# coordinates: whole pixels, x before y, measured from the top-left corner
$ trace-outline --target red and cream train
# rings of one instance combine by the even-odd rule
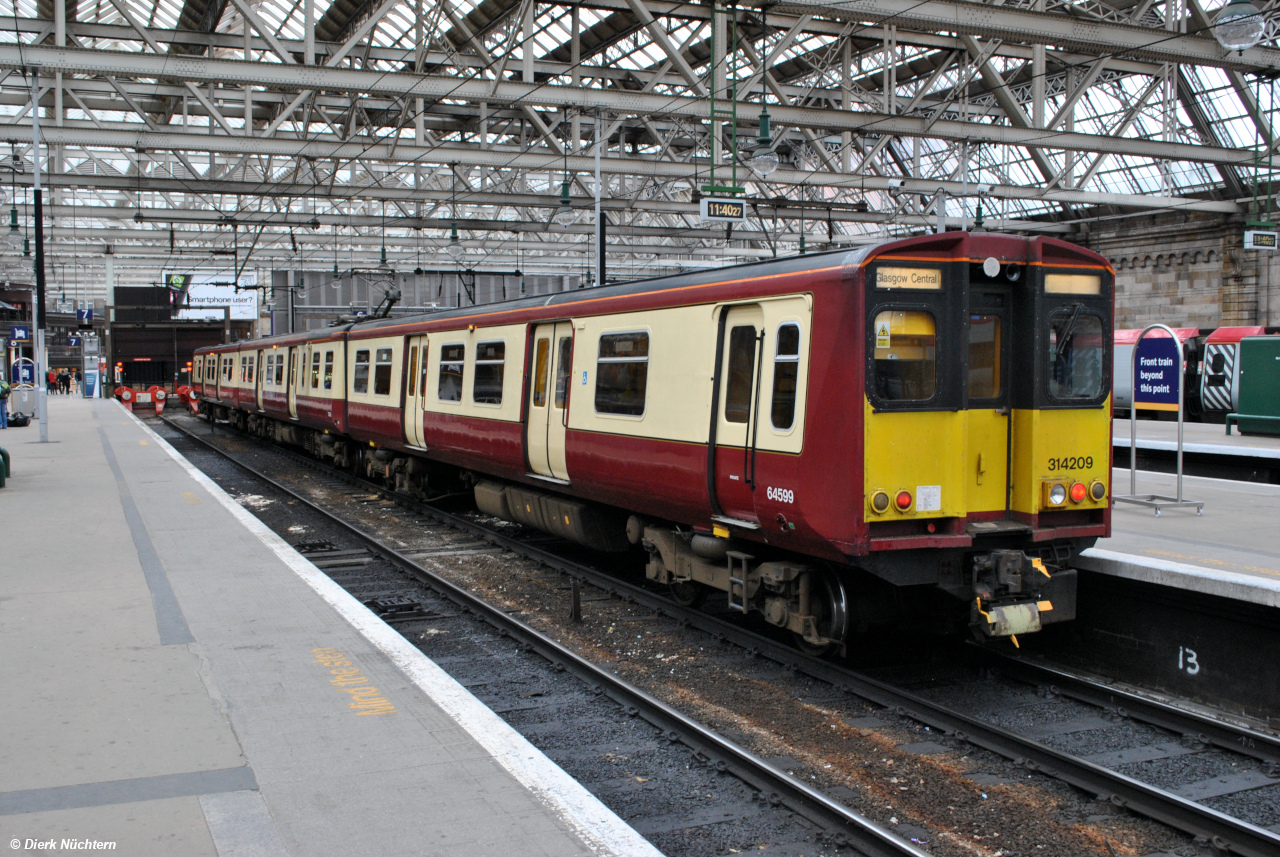
[[[643,545],[650,555],[646,573],[687,604],[719,589],[737,611],[758,613],[814,649],[841,645],[847,631],[900,612],[934,621],[962,618],[987,637],[1028,633],[1075,615],[1074,555],[1109,533],[1110,400],[1113,270],[1099,255],[1054,239],[953,232],[890,242],[850,252],[823,253],[426,315],[385,319],[210,348],[197,353],[196,390],[213,416],[423,496],[464,483],[482,511],[608,551]]]

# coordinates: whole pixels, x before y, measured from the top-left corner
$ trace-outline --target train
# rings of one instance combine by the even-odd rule
[[[193,387],[206,416],[308,453],[418,498],[468,491],[481,513],[544,531],[599,551],[635,551],[648,579],[688,606],[715,594],[732,611],[762,618],[811,652],[842,651],[850,637],[896,621],[1011,641],[1076,616],[1076,555],[1110,533],[1111,397],[1114,271],[1103,256],[1058,239],[979,232],[945,233],[421,315],[386,318],[199,349]]]

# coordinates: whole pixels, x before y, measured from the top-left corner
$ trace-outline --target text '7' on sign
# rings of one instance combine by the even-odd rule
[[[700,210],[701,220],[707,221],[746,223],[746,204],[743,200],[704,198],[700,200]]]

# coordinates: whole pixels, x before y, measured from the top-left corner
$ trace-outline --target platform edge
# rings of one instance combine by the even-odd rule
[[[1145,557],[1097,548],[1091,548],[1078,555],[1075,565],[1084,570],[1237,600],[1273,607],[1280,607],[1280,581],[1182,563]]]
[[[157,433],[117,402],[118,406],[186,472],[318,594],[452,718],[506,770],[569,827],[591,851],[621,857],[662,857],[662,853],[579,783],[426,656],[333,581],[273,531],[244,508]]]

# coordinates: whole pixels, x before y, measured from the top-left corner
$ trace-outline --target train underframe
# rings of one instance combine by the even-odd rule
[[[761,616],[767,623],[790,632],[802,650],[824,654],[842,650],[848,635],[891,625],[947,633],[969,627],[980,640],[1038,632],[1043,626],[1076,618],[1076,574],[1069,561],[1094,540],[1077,539],[1031,545],[1027,537],[1006,536],[978,541],[973,548],[883,551],[840,564],[778,553],[769,546],[635,515],[619,509],[503,481],[389,449],[365,446],[348,438],[215,404],[204,415],[271,441],[299,448],[350,473],[380,481],[399,493],[426,500],[463,491],[472,493],[480,512],[549,533],[596,550],[618,552],[641,547],[647,552],[646,577],[669,588],[675,601],[693,607],[713,593],[723,594],[731,611]]]

